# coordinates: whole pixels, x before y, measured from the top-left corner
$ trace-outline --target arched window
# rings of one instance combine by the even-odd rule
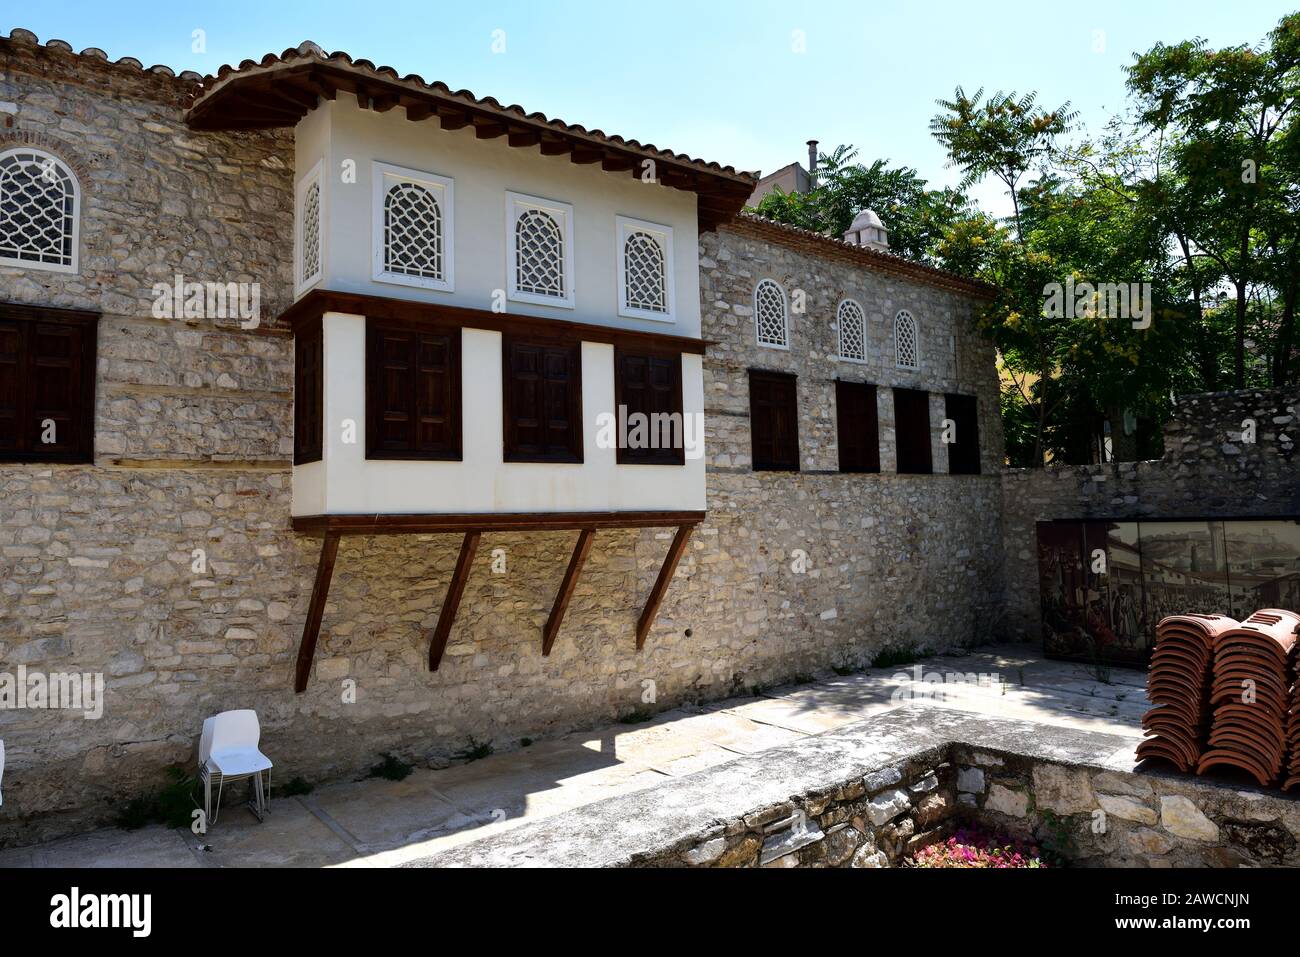
[[[373,278],[377,281],[454,292],[454,183],[451,178],[376,161],[373,165],[374,190],[373,199]]]
[[[564,236],[560,226],[549,212],[539,209],[528,209],[519,216],[515,228],[516,270],[516,289],[521,292],[542,296],[565,297],[565,261]]]
[[[297,249],[296,292],[300,293],[321,279],[323,272],[323,234],[322,223],[323,195],[322,176],[323,160],[317,162],[298,184],[296,202],[296,235]]]
[[[901,309],[896,315],[894,332],[896,359],[897,366],[901,368],[914,369],[919,369],[919,339],[917,322],[910,312]]]
[[[837,312],[837,320],[840,358],[852,361],[866,362],[866,329],[864,308],[854,299],[844,299],[839,305]]]
[[[431,191],[416,183],[402,182],[391,187],[385,196],[383,237],[384,247],[384,270],[389,273],[416,278],[442,280],[445,275],[443,261],[443,217],[439,203]]]
[[[786,296],[782,286],[770,279],[763,279],[756,286],[754,296],[754,308],[757,343],[761,346],[785,349],[789,347],[789,332]]]
[[[38,149],[23,147],[0,152],[0,263],[75,273],[78,268],[78,248],[80,205],[79,183],[69,167],[50,154]]]
[[[633,231],[626,238],[623,249],[625,280],[624,287],[625,305],[629,308],[661,313],[668,312],[666,284],[666,273],[664,251],[655,237],[645,231]]]

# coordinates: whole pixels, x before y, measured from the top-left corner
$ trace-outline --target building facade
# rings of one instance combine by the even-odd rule
[[[883,648],[949,648],[993,635],[1002,601],[1001,443],[993,353],[969,321],[987,289],[886,254],[736,214],[756,184],[752,175],[551,120],[308,45],[202,79],[15,32],[0,45],[0,674],[102,675],[102,710],[0,707],[7,756],[0,842],[30,842],[109,815],[124,798],[159,787],[167,764],[190,764],[203,717],[228,708],[255,707],[278,773],[317,781],[356,773],[390,750],[418,759],[489,740],[500,750],[532,738],[868,662]],[[624,426],[634,413],[665,416],[665,444],[630,442]]]

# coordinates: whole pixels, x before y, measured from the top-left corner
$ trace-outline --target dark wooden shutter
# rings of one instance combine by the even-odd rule
[[[956,427],[955,442],[947,445],[950,474],[980,474],[980,450],[978,426],[977,401],[976,396],[947,394],[945,398],[946,416]]]
[[[506,336],[503,341],[503,459],[507,462],[579,463],[583,462],[581,382],[581,343],[528,339]]]
[[[8,457],[20,451],[20,436],[22,432],[24,379],[23,368],[23,324],[14,320],[2,320],[0,324],[0,457]]]
[[[756,370],[751,370],[749,376],[753,470],[776,470],[799,471],[797,380],[794,375]]]
[[[95,365],[97,348],[97,314],[76,310],[48,309],[6,304],[0,306],[0,461],[80,463],[93,462]]]
[[[294,419],[294,464],[303,464],[321,460],[323,439],[323,337],[321,324],[318,320],[313,327],[305,329],[295,334],[295,396]]]
[[[932,462],[929,405],[929,395],[926,391],[894,388],[896,449],[897,453],[897,472],[901,474],[931,474],[933,470]]]
[[[621,432],[616,460],[621,464],[683,465],[685,461],[681,354],[654,354],[615,348],[615,402],[621,430],[624,409],[628,422],[637,412],[645,415],[649,423],[645,431],[648,441],[656,431],[657,447],[625,448]],[[655,429],[653,415],[670,416],[668,428]]]
[[[879,472],[879,441],[876,385],[836,380],[836,389],[839,465],[841,472]]]
[[[460,330],[385,323],[368,319],[366,363],[367,457],[374,459],[461,460],[462,451]]]

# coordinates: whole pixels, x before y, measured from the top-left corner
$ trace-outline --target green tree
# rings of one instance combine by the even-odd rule
[[[1263,284],[1282,295],[1284,319],[1272,331],[1285,341],[1274,343],[1274,377],[1288,374],[1296,291],[1285,270],[1295,263],[1295,220],[1294,114],[1300,83],[1300,13],[1284,18],[1262,45],[1211,49],[1202,39],[1155,46],[1128,68],[1128,87],[1140,104],[1142,123],[1171,139],[1169,155],[1177,185],[1168,195],[1177,195],[1183,210],[1195,210],[1183,223],[1189,245],[1215,263],[1235,290],[1233,383],[1240,389],[1246,385],[1247,326],[1252,287]]]
[[[889,232],[890,252],[921,263],[934,261],[934,248],[948,229],[964,217],[976,215],[964,193],[956,190],[930,190],[915,170],[907,167],[890,168],[888,161],[880,158],[866,165],[856,162],[857,153],[852,146],[842,145],[831,152],[819,154],[815,185],[808,193],[787,193],[778,189],[766,196],[753,211],[767,218],[838,238],[847,232],[855,216],[864,209],[875,209]]]

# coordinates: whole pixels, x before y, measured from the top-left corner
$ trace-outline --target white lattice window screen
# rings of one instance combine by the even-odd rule
[[[384,268],[386,272],[419,278],[441,280],[445,278],[443,249],[444,236],[442,211],[437,199],[430,190],[416,183],[404,182],[391,187],[386,193],[384,212]]]
[[[842,358],[860,361],[866,361],[865,313],[861,305],[854,300],[845,299],[838,308],[837,321],[839,336],[839,354]]]
[[[519,215],[515,227],[516,261],[516,290],[536,295],[566,298],[564,272],[565,256],[563,231],[552,215],[543,210],[529,209]]]
[[[321,261],[321,185],[318,178],[307,185],[303,194],[301,228],[302,247],[301,252],[301,281],[305,283],[313,279],[320,274],[322,268]]]
[[[78,205],[76,181],[66,167],[51,157],[29,150],[11,150],[0,155],[0,259],[46,266],[71,268],[75,266]]]
[[[757,340],[760,345],[788,347],[788,321],[785,294],[779,285],[771,280],[764,279],[757,285],[755,293],[755,316]]]
[[[919,368],[919,351],[917,323],[913,316],[905,310],[898,313],[895,320],[895,334],[896,362],[899,367],[914,369]]]
[[[625,303],[627,307],[666,314],[669,310],[667,293],[665,253],[660,243],[653,235],[643,231],[631,232],[624,243]]]

